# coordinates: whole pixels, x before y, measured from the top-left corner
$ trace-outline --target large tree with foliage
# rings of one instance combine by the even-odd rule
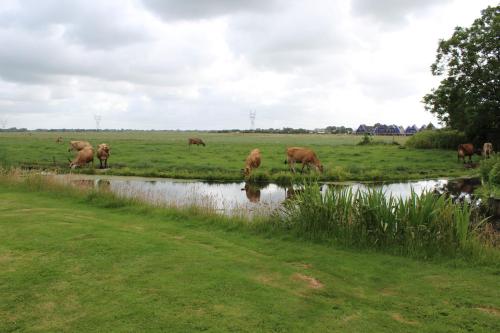
[[[481,13],[481,17],[475,20],[471,27],[467,28],[457,27],[449,40],[440,40],[435,63],[431,65],[432,75],[444,77],[439,86],[424,97],[423,101],[427,110],[435,114],[441,122],[452,128],[463,131],[469,139],[476,143],[491,141],[495,143],[497,148],[500,148],[500,21],[500,6],[485,8]]]

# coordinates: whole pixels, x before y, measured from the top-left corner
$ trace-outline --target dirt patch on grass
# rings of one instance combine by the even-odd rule
[[[135,225],[123,225],[122,228],[122,230],[131,231],[129,230],[138,231],[142,231],[140,232],[144,231],[144,227]]]
[[[273,274],[261,274],[256,277],[256,281],[262,284],[263,284],[271,286],[279,286],[279,284],[277,281],[281,279],[281,277],[280,275],[276,273],[271,273]]]
[[[391,318],[401,323],[411,325],[416,325],[419,323],[416,321],[410,320],[403,317],[401,314],[397,313],[393,313],[392,315],[391,313]]]
[[[324,284],[322,283],[318,280],[310,276],[305,275],[303,274],[297,273],[292,276],[292,278],[293,280],[298,281],[302,281],[307,282],[308,287],[312,289],[320,289],[324,287]]]
[[[176,240],[183,240],[186,238],[183,236],[173,236],[172,238]]]
[[[13,260],[13,257],[11,253],[7,252],[3,253],[0,253],[0,264],[5,263],[7,263]]]
[[[345,323],[350,322],[350,321],[358,319],[360,317],[359,314],[350,314],[352,315],[348,315],[342,318],[342,322]]]
[[[306,269],[310,269],[314,266],[311,264],[300,262],[296,262],[291,264],[295,267],[297,267]]]
[[[428,275],[430,276],[425,276],[425,280],[426,280],[431,283],[434,287],[439,288],[446,288],[450,286],[452,282],[450,280],[448,277],[440,275]]]
[[[396,292],[392,289],[388,288],[384,288],[380,290],[380,294],[383,296],[392,296],[396,295]]]
[[[476,307],[476,309],[482,312],[499,317],[500,317],[500,309],[495,308],[491,307]]]

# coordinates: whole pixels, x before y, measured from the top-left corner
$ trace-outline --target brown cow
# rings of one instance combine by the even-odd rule
[[[469,158],[469,163],[472,163],[472,155],[474,154],[481,155],[482,151],[478,149],[475,150],[473,144],[469,143],[465,144],[460,144],[457,149],[457,161],[459,161],[461,157],[462,158],[465,165],[465,157],[468,156]]]
[[[251,173],[252,170],[257,168],[260,166],[261,162],[261,153],[259,149],[253,149],[247,157],[245,162],[244,175],[247,176]]]
[[[79,151],[73,161],[70,161],[69,167],[73,169],[77,167],[85,166],[87,163],[92,162],[92,166],[93,168],[94,156],[94,151],[92,147],[88,146],[83,148],[83,149]]]
[[[290,168],[295,174],[295,163],[302,163],[302,167],[301,172],[302,173],[306,164],[309,168],[312,164],[319,172],[323,172],[323,167],[320,161],[313,150],[305,148],[299,147],[291,147],[287,149],[286,153],[287,155],[287,160],[284,162],[290,164]]]
[[[90,143],[86,141],[70,141],[70,146],[68,150],[68,152],[73,151],[71,150],[78,151],[79,151],[89,146],[92,147]]]
[[[493,147],[492,143],[487,142],[489,143],[484,143],[483,147],[482,154],[484,158],[489,158],[491,154],[494,154]]]
[[[64,137],[60,136],[55,140],[56,143],[60,143],[63,142],[63,138]]]
[[[198,145],[202,144],[201,145],[205,146],[205,144],[202,139],[198,138],[189,138],[188,141],[188,145],[190,146],[194,144]]]
[[[108,164],[107,166],[107,161],[110,155],[110,148],[108,144],[104,143],[98,145],[97,153],[96,155],[100,162],[100,169],[103,169],[103,160],[104,162],[104,168],[106,168],[107,170]]]

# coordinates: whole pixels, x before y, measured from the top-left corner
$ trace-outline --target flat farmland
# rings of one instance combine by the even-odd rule
[[[95,147],[100,143],[108,143],[112,147],[108,170],[98,170],[99,162],[95,159],[95,168],[89,166],[76,172],[159,177],[186,178],[227,181],[243,180],[242,170],[246,156],[252,148],[259,148],[262,153],[262,164],[253,174],[251,178],[258,181],[289,181],[293,179],[285,162],[285,148],[292,146],[301,146],[314,149],[326,169],[319,180],[332,181],[356,180],[361,181],[389,181],[461,176],[475,174],[474,170],[466,169],[462,163],[457,163],[456,151],[432,149],[426,150],[405,148],[406,137],[391,137],[373,137],[375,144],[357,145],[363,137],[352,135],[227,133],[161,132],[125,131],[121,132],[42,132],[0,133],[0,164],[30,169],[51,170],[63,173],[69,172],[68,159],[73,158],[74,154],[67,151],[69,140],[87,140]],[[188,137],[200,137],[206,142],[206,146],[188,146]],[[63,139],[62,144],[55,141],[60,135]],[[306,174],[317,175],[312,171]]]

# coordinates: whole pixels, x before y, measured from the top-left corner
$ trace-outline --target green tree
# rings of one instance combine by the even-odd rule
[[[494,142],[496,147],[500,147],[500,92],[499,88],[500,76],[500,6],[485,8],[481,13],[481,17],[475,20],[471,27],[467,28],[457,27],[449,40],[440,40],[435,61],[431,67],[432,75],[444,77],[439,86],[423,97],[425,108],[436,115],[441,122],[450,127],[465,132],[468,139],[476,143],[488,141]]]

